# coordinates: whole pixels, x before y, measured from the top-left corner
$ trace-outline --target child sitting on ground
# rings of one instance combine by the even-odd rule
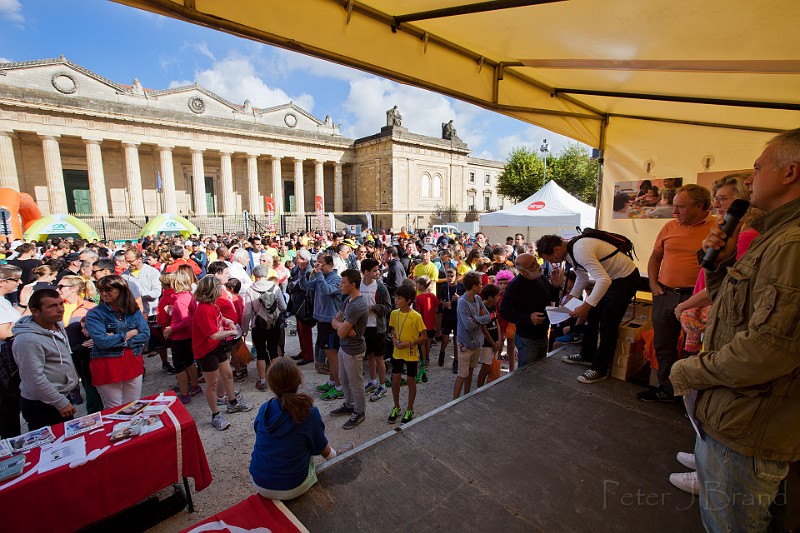
[[[396,291],[395,300],[397,308],[390,313],[389,327],[391,339],[394,346],[391,362],[392,366],[392,394],[394,402],[394,406],[388,418],[390,424],[397,422],[400,412],[400,395],[401,378],[405,368],[407,376],[408,394],[408,406],[402,418],[402,423],[410,422],[414,417],[414,404],[416,393],[416,377],[418,369],[420,347],[427,339],[426,328],[422,316],[410,307],[416,297],[416,292],[412,284],[403,283]]]
[[[266,377],[269,388],[276,396],[261,406],[254,422],[256,437],[249,470],[255,490],[263,497],[278,500],[291,500],[303,494],[317,482],[313,455],[322,455],[327,461],[337,456],[337,451],[330,447],[324,433],[325,427],[320,414],[309,395],[298,392],[302,379],[302,373],[294,361],[286,357],[281,357],[273,361],[268,370]],[[340,449],[340,453],[352,449],[352,445],[346,445]]]

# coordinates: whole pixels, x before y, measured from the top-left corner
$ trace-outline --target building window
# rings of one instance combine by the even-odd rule
[[[440,175],[436,174],[433,178],[432,183],[432,196],[437,199],[441,198],[442,194],[441,186],[442,182],[442,179]]]
[[[476,173],[474,171],[470,171],[469,174],[469,183],[474,184],[475,182],[476,177]]]
[[[489,195],[485,195],[484,198],[484,211],[487,211],[491,210],[490,204],[491,200],[491,198]]]
[[[490,185],[491,183],[491,177],[489,173],[485,174],[485,185]]]
[[[421,181],[421,198],[429,198],[431,195],[431,179],[429,175],[423,174]]]
[[[474,191],[468,191],[467,196],[468,194],[467,201],[467,207],[469,211],[475,211],[476,209],[475,201],[476,199],[476,192]]]

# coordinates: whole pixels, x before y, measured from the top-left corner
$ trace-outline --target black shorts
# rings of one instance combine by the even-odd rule
[[[331,322],[318,322],[317,327],[317,346],[324,350],[338,350],[340,345],[337,331],[332,326]]]
[[[386,334],[377,334],[377,327],[366,327],[364,336],[366,345],[366,353],[368,356],[381,357],[385,354],[386,342]]]
[[[441,324],[441,329],[442,335],[447,336],[451,334],[457,334],[457,319],[443,318]]]
[[[194,360],[192,346],[192,338],[179,340],[173,340],[171,346],[173,365],[177,374],[194,364]]]
[[[426,331],[428,340],[434,340],[436,337],[437,336],[435,330],[428,330]]]
[[[197,360],[198,365],[203,372],[213,372],[218,370],[220,364],[229,360],[231,346],[230,344],[226,345],[222,343],[220,345],[205,356]]]
[[[392,367],[392,371],[393,375],[402,375],[404,372],[404,366],[406,370],[405,374],[409,377],[416,378],[418,367],[419,361],[407,361],[402,359],[398,359],[392,358],[391,361]]]

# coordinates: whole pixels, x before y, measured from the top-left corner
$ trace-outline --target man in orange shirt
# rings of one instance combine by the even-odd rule
[[[653,297],[652,319],[654,334],[654,347],[658,363],[658,386],[639,393],[639,399],[648,402],[674,402],[673,388],[669,378],[671,367],[678,357],[677,346],[682,326],[674,314],[675,307],[692,295],[700,268],[697,258],[697,250],[701,249],[703,241],[711,229],[717,225],[714,217],[709,214],[711,199],[709,189],[695,184],[689,184],[677,189],[673,202],[675,218],[666,224],[658,234],[648,265],[649,284]]]

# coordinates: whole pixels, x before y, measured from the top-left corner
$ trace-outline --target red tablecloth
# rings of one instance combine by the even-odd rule
[[[272,501],[255,494],[233,507],[212,516],[182,531],[181,533],[194,533],[218,531],[222,532],[239,531],[269,531],[277,533],[293,533],[306,532],[307,530],[297,518],[279,501]]]
[[[116,421],[108,421],[103,430],[85,434],[87,455],[93,450],[110,447],[95,459],[75,468],[62,466],[42,474],[38,474],[39,447],[26,453],[27,463],[21,477],[0,483],[0,529],[10,532],[31,531],[52,533],[74,531],[128,508],[185,477],[194,478],[196,491],[200,491],[210,485],[212,478],[202,443],[193,418],[178,400],[160,417],[165,427],[147,434],[112,444],[108,436]],[[63,423],[51,428],[57,439],[64,434]],[[177,421],[180,431],[177,430],[169,411]],[[178,440],[180,440],[180,464],[179,468]],[[110,409],[102,412],[108,414],[117,409]]]

